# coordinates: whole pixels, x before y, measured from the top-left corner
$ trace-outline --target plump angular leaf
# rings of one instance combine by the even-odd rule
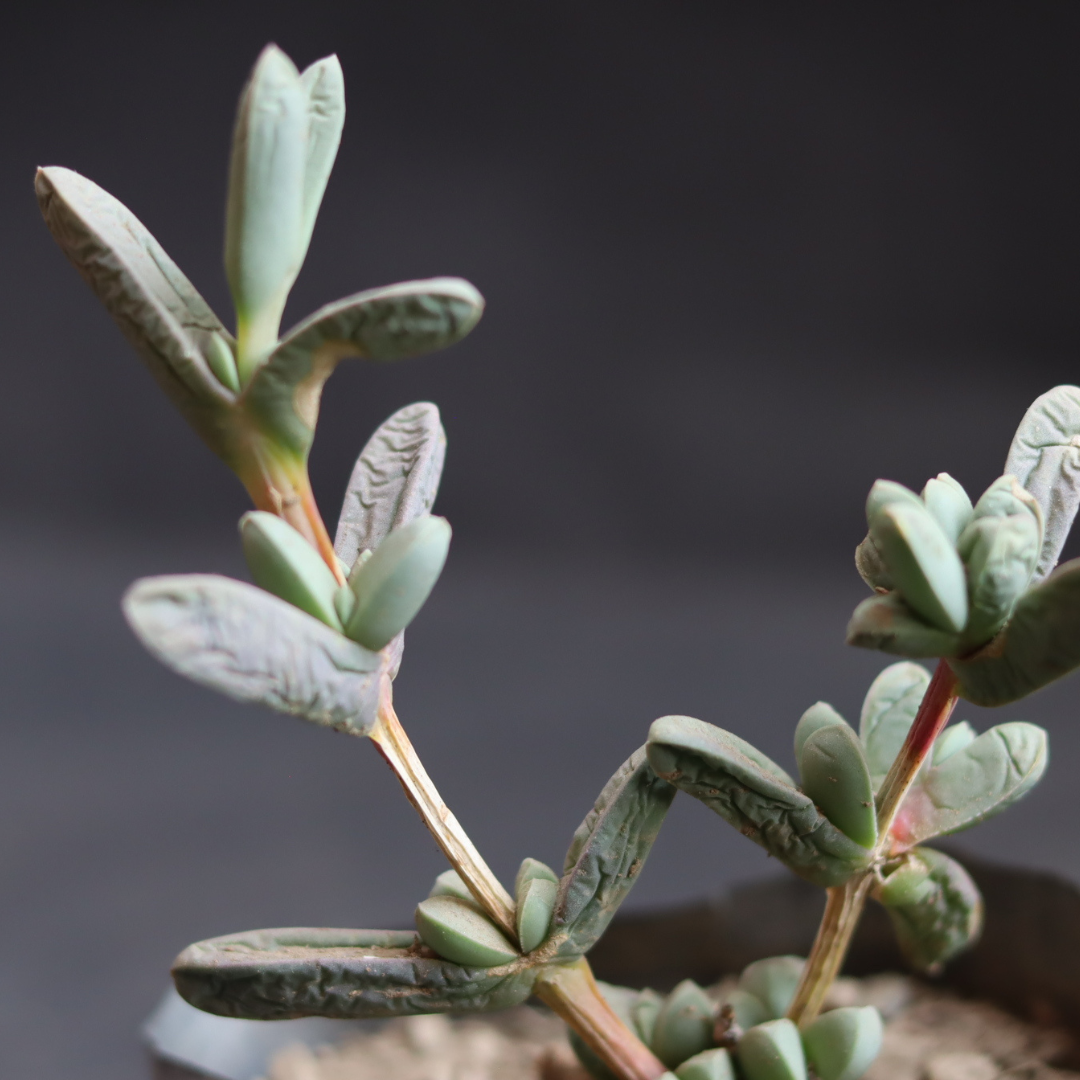
[[[770,1019],[777,1018],[758,997],[739,987],[725,993],[721,1004],[731,1007],[734,1022],[744,1031]]]
[[[464,967],[433,957],[412,932],[297,928],[255,931],[212,939],[189,946],[175,961],[172,972],[178,992],[193,1006],[218,1015],[260,1020],[274,1020],[316,1016],[345,1019],[376,1018],[445,1012],[485,1012],[521,1004],[530,995],[537,971],[519,964],[483,969]]]
[[[677,985],[664,1000],[657,1015],[651,1042],[651,1049],[668,1068],[673,1069],[689,1058],[711,1047],[715,1008],[713,1003],[697,983],[688,979]]]
[[[381,656],[365,649],[295,607],[251,585],[216,575],[174,575],[141,579],[129,588],[123,600],[124,613],[136,634],[151,653],[177,673],[243,702],[255,702],[350,734],[367,735],[375,721]]]
[[[557,883],[543,878],[533,878],[527,882],[517,898],[515,914],[517,932],[522,951],[526,953],[533,951],[546,939],[551,923],[558,888]]]
[[[225,269],[237,312],[242,345],[248,328],[255,328],[254,335],[259,344],[271,345],[276,339],[282,311],[305,255],[305,186],[308,147],[309,97],[294,63],[275,45],[264,48],[242,93],[234,129],[229,174],[225,237]]]
[[[518,951],[472,901],[445,894],[430,897],[419,904],[415,913],[417,929],[423,942],[444,958],[459,964],[481,968],[488,968],[512,963],[519,955]]]
[[[930,682],[930,674],[920,664],[901,662],[889,666],[880,673],[871,685],[862,705],[859,733],[864,745],[871,774],[878,786],[887,773],[906,738]]]
[[[856,568],[865,583],[877,592],[887,592],[895,589],[895,584],[872,538],[868,534],[855,549],[855,560]]]
[[[968,828],[1000,812],[1021,798],[1041,779],[1048,761],[1048,740],[1044,730],[1035,725],[1022,722],[1011,722],[996,726],[921,774],[902,805],[892,832],[904,843],[915,843]]]
[[[311,64],[301,75],[301,84],[307,96],[307,113],[308,125],[305,156],[302,209],[303,228],[301,258],[306,253],[319,209],[338,150],[345,117],[344,79],[340,63],[336,55],[331,55]]]
[[[474,903],[472,893],[456,871],[451,869],[443,872],[437,876],[428,897],[449,895]]]
[[[523,889],[533,880],[539,878],[558,884],[560,878],[547,864],[532,858],[526,858],[521,863],[515,878],[515,895],[519,896]]]
[[[827,703],[819,701],[806,710],[797,724],[794,737],[794,753],[797,764],[801,762],[802,751],[807,739],[818,730],[823,727],[834,724],[841,724],[846,726],[846,721],[832,706]]]
[[[1046,577],[1057,563],[1080,504],[1080,388],[1063,384],[1038,397],[1027,411],[1014,437],[1004,471],[1016,477],[1022,486],[1035,497],[1041,508],[1044,521],[1044,537],[1034,576],[1037,582]]]
[[[375,431],[358,458],[348,483],[335,538],[335,552],[349,568],[362,551],[375,549],[394,529],[430,512],[434,503],[445,458],[446,441],[437,406],[421,401],[398,410]]]
[[[889,914],[902,951],[910,963],[919,971],[934,973],[948,960],[975,943],[981,931],[983,918],[982,898],[974,882],[961,865],[944,854],[928,848],[918,848],[908,856],[908,864],[889,876],[877,895]],[[902,880],[893,882],[899,874]]]
[[[264,511],[251,511],[240,519],[240,530],[244,554],[256,585],[302,610],[338,631],[342,629],[335,605],[338,584],[332,572],[308,541],[295,529],[280,517]]]
[[[216,334],[231,342],[231,337],[212,310],[141,222],[123,204],[87,178],[62,167],[49,167],[38,170],[35,185],[41,212],[56,241],[97,296],[161,386],[212,450],[228,460],[229,448],[221,419],[234,397],[214,375],[205,357]]]
[[[947,473],[940,473],[937,477],[928,481],[920,495],[927,509],[937,522],[954,545],[973,515],[973,507],[970,499],[963,487]]]
[[[761,1020],[778,1019],[785,1015],[793,999],[805,966],[805,958],[787,955],[767,958],[753,962],[744,969],[739,978],[739,989],[749,994],[762,1003],[766,1013]]]
[[[733,1062],[727,1049],[718,1047],[706,1050],[688,1059],[674,1071],[678,1080],[736,1080]]]
[[[800,763],[803,790],[841,831],[863,847],[870,848],[878,841],[873,785],[860,740],[850,726],[833,724],[821,728],[809,737],[803,747]]]
[[[736,828],[810,882],[823,887],[839,885],[868,863],[870,853],[831,823],[807,795],[798,790],[786,774],[761,754],[737,737],[717,727],[689,717],[670,716],[653,722],[647,746],[650,761],[656,772],[682,790],[698,798]]]
[[[747,1080],[807,1080],[806,1061],[798,1027],[789,1019],[777,1019],[762,1024],[745,1033],[736,1050],[739,1065]]]
[[[452,529],[444,518],[423,516],[395,529],[349,579],[349,586],[357,597],[344,633],[368,649],[380,650],[407,627],[423,605],[437,581],[447,558]]]
[[[325,306],[290,331],[254,375],[244,395],[248,412],[264,431],[297,455],[306,455],[312,443],[323,385],[338,363],[348,356],[380,361],[393,361],[445,348],[463,338],[477,323],[483,311],[483,299],[474,287],[459,278],[437,278],[372,289]]]
[[[676,792],[673,787],[655,775],[646,759],[645,748],[640,748],[620,767],[601,792],[596,803],[574,835],[566,857],[552,924],[552,933],[566,938],[560,956],[585,953],[597,941],[629,892],[645,862]]]
[[[847,627],[846,638],[848,644],[914,658],[953,656],[960,650],[960,639],[958,635],[943,631],[926,623],[906,605],[896,592],[867,598],[857,606]]]
[[[931,625],[944,632],[959,633],[964,629],[968,613],[967,587],[963,566],[955,547],[938,523],[921,502],[917,505],[890,503],[878,511],[870,521],[870,534],[898,591],[909,606]]]
[[[1038,503],[1010,476],[1004,476],[989,487],[974,509],[974,514],[958,541],[958,551],[965,564],[969,594],[969,619],[962,638],[964,651],[969,651],[988,641],[1004,625],[1016,602],[1027,588],[1039,556],[1042,540],[1042,518]]]
[[[819,1017],[803,1031],[802,1036],[806,1056],[818,1080],[859,1080],[876,1058],[881,1048],[883,1036],[883,1026],[880,1014],[873,1006],[849,1006],[832,1010]]]
[[[1024,594],[1017,603],[1012,616],[1003,631],[984,648],[969,658],[948,661],[958,678],[960,695],[980,706],[998,706],[1020,699],[1080,666],[1080,560],[1071,560],[1057,568],[1047,579]]]

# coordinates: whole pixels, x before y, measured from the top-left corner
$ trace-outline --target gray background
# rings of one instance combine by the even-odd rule
[[[210,569],[242,576],[233,527],[246,502],[238,485],[175,415],[41,226],[29,187],[34,164],[76,167],[130,205],[224,316],[229,310],[220,264],[224,170],[235,97],[261,45],[273,39],[302,65],[335,49],[344,63],[350,109],[342,151],[289,318],[359,288],[444,272],[469,277],[488,298],[488,314],[469,340],[449,352],[384,370],[346,364],[328,386],[312,467],[319,500],[331,522],[353,459],[373,426],[403,403],[430,398],[442,406],[451,444],[439,510],[453,521],[456,540],[445,577],[413,630],[397,692],[401,716],[450,803],[505,880],[525,854],[556,862],[596,792],[658,714],[683,711],[730,727],[788,764],[791,727],[808,703],[826,697],[852,717],[882,658],[845,648],[842,627],[864,590],[851,566],[866,488],[880,474],[917,486],[943,468],[977,492],[998,473],[1014,426],[1031,398],[1056,383],[1078,380],[1080,10],[1074,4],[489,3],[100,2],[13,9],[0,22],[2,390],[0,394],[0,692],[4,701],[0,761],[0,1072],[6,1077],[132,1080],[146,1073],[136,1029],[163,987],[170,958],[190,940],[244,928],[296,924],[405,926],[441,859],[370,746],[220,699],[176,679],[140,651],[118,616],[119,593],[138,574]],[[1070,680],[995,718],[962,709],[979,727],[1015,715],[1048,725],[1057,762],[1047,782],[1016,810],[964,839],[979,854],[1080,876],[1080,857],[1065,825],[1077,811],[1067,763],[1080,757]],[[683,901],[772,870],[762,853],[698,805],[679,800],[630,904],[642,907]]]

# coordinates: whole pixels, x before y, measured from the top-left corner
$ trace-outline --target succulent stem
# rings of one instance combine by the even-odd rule
[[[256,508],[279,516],[291,525],[312,544],[329,567],[340,585],[345,584],[345,579],[335,554],[333,545],[315,500],[305,462],[289,460],[285,461],[267,449],[258,435],[252,435],[249,440],[250,452],[246,456],[246,467],[236,469]]]
[[[588,1045],[621,1080],[656,1080],[667,1071],[663,1063],[624,1025],[601,994],[588,963],[583,957],[570,964],[545,966],[541,971],[533,992],[582,1037]]]
[[[800,1026],[805,1026],[817,1017],[829,989],[837,976],[845,958],[854,931],[858,924],[866,898],[874,881],[873,873],[858,874],[843,885],[827,889],[826,907],[804,973],[787,1014],[788,1018]]]
[[[840,971],[881,860],[889,855],[892,842],[891,829],[905,797],[913,784],[936,739],[948,722],[957,702],[957,679],[947,662],[940,660],[903,745],[877,794],[879,841],[870,869],[853,877],[843,885],[828,889],[826,906],[815,941],[787,1016],[802,1027],[816,1019],[829,989]]]
[[[887,848],[890,841],[890,830],[903,801],[937,738],[948,722],[958,700],[958,680],[946,660],[940,660],[903,745],[880,788],[876,800],[878,810],[879,848]]]
[[[415,751],[393,708],[391,679],[384,674],[381,688],[377,722],[370,735],[380,752],[394,771],[406,793],[441,849],[486,913],[513,942],[517,942],[513,900],[488,866],[440,795]]]

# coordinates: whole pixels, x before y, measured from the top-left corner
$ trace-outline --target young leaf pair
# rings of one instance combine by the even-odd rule
[[[522,863],[515,881],[515,923],[519,948],[509,941],[484,913],[456,871],[448,870],[439,876],[427,900],[421,902],[416,911],[417,930],[421,940],[441,956],[456,963],[477,967],[490,967],[512,962],[519,956],[536,950],[547,937],[554,912],[559,878],[551,869],[538,860],[527,858]]]
[[[339,613],[339,586],[310,545],[283,521],[256,513],[243,525],[245,548],[258,588],[216,575],[170,575],[136,581],[124,598],[124,611],[135,632],[156,658],[186,677],[244,702],[256,702],[351,734],[369,735],[375,723],[380,672],[395,676],[400,661],[401,631],[430,592],[446,555],[450,526],[429,514],[441,475],[445,438],[435,405],[421,403],[400,409],[376,431],[361,454],[352,475],[336,540],[338,558],[354,560],[347,589],[357,598],[345,622]],[[376,552],[364,560],[357,552]]]
[[[877,481],[866,504],[870,533],[855,552],[861,576],[880,594],[861,603],[854,613],[848,631],[849,643],[912,657],[944,657],[957,678],[960,696],[978,705],[997,706],[1018,700],[1080,666],[1080,560],[1056,566],[1080,504],[1080,388],[1063,384],[1040,396],[1028,409],[1011,443],[1004,476],[992,485],[967,516],[963,489],[944,473],[928,483],[921,497],[894,482]]]
[[[602,983],[603,992],[612,1006],[680,1080],[734,1080],[737,1068],[745,1080],[806,1080],[808,1063],[819,1080],[857,1080],[877,1055],[881,1043],[882,1027],[880,1015],[873,1007],[849,1007],[831,1011],[800,1032],[785,1016],[805,965],[801,957],[783,956],[755,961],[742,972],[735,987],[714,998],[692,980],[685,980],[664,997],[649,989],[638,991]],[[571,1043],[580,1060],[597,1080],[613,1080],[612,1075],[580,1039],[572,1033]]]

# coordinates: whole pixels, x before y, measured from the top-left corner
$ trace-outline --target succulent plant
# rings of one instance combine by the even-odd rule
[[[240,98],[229,174],[224,264],[236,311],[236,333],[229,332],[132,212],[92,182],[65,168],[40,169],[36,192],[51,232],[199,435],[236,472],[257,507],[239,521],[241,543],[254,585],[207,573],[153,577],[132,584],[122,603],[130,625],[149,651],[174,671],[216,691],[375,742],[451,864],[416,907],[414,930],[268,929],[211,939],[187,947],[172,968],[176,986],[189,1003],[222,1015],[267,1020],[315,1015],[348,1018],[497,1010],[537,996],[567,1021],[582,1062],[601,1080],[807,1080],[858,1080],[881,1046],[881,1019],[872,1007],[821,1011],[867,897],[887,908],[902,949],[916,970],[932,972],[978,938],[983,912],[978,890],[960,863],[925,843],[984,821],[1030,791],[1047,766],[1047,736],[1032,724],[1011,721],[978,735],[968,722],[946,726],[959,696],[983,706],[1015,700],[1080,665],[1080,561],[1053,570],[1080,502],[1080,388],[1059,386],[1034,403],[1020,426],[1003,475],[975,502],[944,472],[919,493],[879,480],[866,505],[870,532],[857,551],[858,569],[876,592],[852,617],[849,641],[904,656],[871,684],[857,730],[823,701],[809,707],[793,730],[798,781],[741,737],[698,719],[666,715],[614,774],[574,835],[560,871],[526,857],[511,893],[500,883],[442,799],[395,713],[392,696],[407,629],[436,584],[450,549],[451,526],[432,514],[447,442],[435,405],[420,402],[400,409],[376,430],[356,460],[332,542],[311,492],[307,469],[323,386],[341,358],[392,361],[452,345],[475,327],[484,307],[478,291],[458,278],[439,278],[364,291],[324,307],[281,337],[284,303],[304,259],[341,135],[345,105],[341,69],[331,56],[300,72],[283,52],[268,45]],[[718,999],[687,979],[666,995],[596,983],[585,957],[633,887],[678,790],[692,795],[828,896],[821,927],[809,956],[758,960]],[[934,676],[912,658],[940,657]]]

